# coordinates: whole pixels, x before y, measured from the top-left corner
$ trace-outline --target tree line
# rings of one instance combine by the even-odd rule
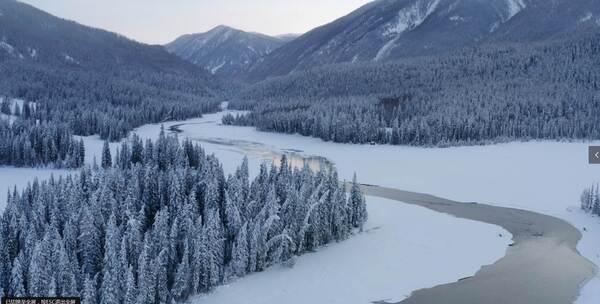
[[[37,110],[32,118],[44,122],[62,122],[68,124],[75,135],[87,136],[99,134],[101,138],[116,141],[126,137],[131,130],[144,124],[199,117],[204,113],[218,111],[222,93],[214,92],[204,87],[202,82],[195,81],[189,75],[180,75],[163,72],[152,72],[142,73],[121,71],[115,72],[106,71],[66,70],[52,68],[45,65],[25,62],[16,65],[9,61],[0,63],[0,67],[6,75],[0,83],[0,91],[9,96],[37,103]]]
[[[581,208],[586,212],[596,215],[600,216],[600,189],[598,185],[597,185],[584,189],[580,198],[581,204]]]
[[[27,102],[23,103],[22,110],[16,102],[4,99],[0,104],[0,112],[15,119],[0,119],[0,165],[7,165],[19,167],[41,167],[50,166],[56,168],[80,168],[85,162],[85,149],[83,140],[76,140],[73,136],[71,129],[66,123],[41,122],[32,118],[36,107]]]
[[[130,142],[122,144],[114,157],[110,155],[110,149],[103,149],[102,166],[86,167],[78,174],[31,184],[21,192],[13,191],[9,193],[7,206],[0,223],[0,296],[83,296],[83,303],[168,303],[185,300],[191,295],[208,291],[214,287],[246,274],[263,270],[277,263],[293,264],[295,257],[329,243],[344,240],[363,226],[367,218],[365,200],[355,179],[348,196],[335,171],[312,172],[308,167],[293,169],[284,157],[279,167],[262,164],[258,176],[251,180],[246,159],[233,175],[226,176],[218,160],[187,140],[181,143],[174,137],[166,137],[162,131],[158,141],[143,141],[135,135]]]
[[[0,112],[11,117],[4,122],[0,122],[0,164],[24,167],[46,166],[76,168],[83,165],[83,146],[80,141],[74,140],[73,135],[88,136],[97,134],[104,140],[117,141],[127,136],[131,130],[144,124],[198,117],[205,113],[218,111],[219,107],[219,99],[191,80],[183,76],[178,77],[168,73],[156,73],[119,75],[65,70],[54,70],[41,64],[37,66],[26,62],[15,65],[8,61],[0,63],[4,74],[0,83],[0,91],[11,97],[21,98],[25,100],[21,107],[4,97],[0,105]]]
[[[430,146],[464,145],[519,140],[542,139],[600,139],[600,98],[597,93],[600,86],[600,35],[595,34],[581,39],[554,41],[537,45],[511,44],[470,48],[443,55],[405,59],[389,63],[346,64],[323,67],[267,80],[246,89],[230,103],[230,108],[253,111],[241,117],[227,116],[223,122],[230,124],[251,125],[265,131],[296,133],[338,142],[360,143],[371,142],[390,144]]]

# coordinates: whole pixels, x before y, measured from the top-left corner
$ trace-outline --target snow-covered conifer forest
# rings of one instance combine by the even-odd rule
[[[438,56],[410,58],[393,62],[334,65],[296,72],[286,76],[266,80],[243,90],[239,97],[230,102],[230,107],[252,111],[239,117],[226,116],[223,123],[256,127],[264,131],[302,134],[340,143],[374,143],[399,145],[436,146],[486,144],[508,141],[594,139],[600,138],[600,100],[597,93],[600,86],[599,58],[600,36],[592,34],[566,41],[553,41],[530,45],[489,45],[479,48],[469,48]]]
[[[262,271],[275,264],[292,265],[296,256],[309,252],[329,243],[343,241],[359,230],[367,219],[365,200],[355,180],[348,196],[335,171],[312,172],[309,168],[293,169],[284,158],[278,166],[263,164],[257,177],[253,179],[249,177],[247,160],[243,162],[233,175],[225,176],[218,160],[187,140],[180,143],[176,137],[167,137],[162,132],[158,140],[144,142],[137,136],[121,145],[116,155],[110,155],[110,150],[103,150],[102,166],[84,167],[79,174],[43,181],[36,181],[23,190],[11,192],[0,224],[0,296],[81,296],[84,303],[168,303],[185,300],[191,295],[209,291],[214,287],[250,273]]]

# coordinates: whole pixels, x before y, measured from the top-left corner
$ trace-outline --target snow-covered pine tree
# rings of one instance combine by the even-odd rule
[[[27,278],[27,294],[37,297],[41,297],[47,295],[49,291],[49,283],[52,279],[52,275],[50,272],[51,255],[50,238],[50,233],[46,233],[42,241],[36,244],[32,254],[30,264],[28,269],[29,271]]]
[[[133,304],[137,303],[138,296],[137,295],[137,285],[136,285],[134,272],[132,267],[130,266],[127,271],[125,286],[124,291],[125,289],[125,293],[123,298],[125,303],[129,304]]]
[[[80,234],[78,239],[80,244],[80,258],[82,262],[82,271],[84,274],[93,275],[101,268],[102,254],[102,243],[101,245],[102,236],[101,232],[96,223],[96,216],[91,212],[96,209],[85,208],[82,210],[83,214],[80,221]]]
[[[227,278],[236,277],[241,277],[245,275],[247,271],[248,265],[249,254],[248,249],[248,224],[246,221],[238,231],[233,244],[232,249],[231,260],[228,266],[227,271],[228,273]]]
[[[82,303],[83,304],[96,304],[98,303],[97,292],[97,283],[96,283],[98,279],[97,277],[93,277],[93,278],[88,275],[86,275],[83,292]]]
[[[101,164],[102,168],[106,169],[112,167],[112,158],[109,143],[108,141],[104,141],[101,158]]]
[[[0,297],[4,297],[7,293],[10,279],[11,266],[9,262],[10,258],[4,238],[4,234],[0,233],[0,261],[4,261],[0,265]],[[4,229],[3,228],[1,222],[0,224],[0,230]]]
[[[163,247],[158,256],[155,267],[156,271],[156,283],[157,299],[159,303],[171,303],[172,299],[171,290],[169,285],[170,277],[172,274],[170,263],[171,263],[169,255],[169,248]]]
[[[68,297],[73,297],[79,295],[78,289],[76,272],[78,271],[77,266],[74,266],[75,259],[72,260],[65,248],[64,243],[61,241],[56,243],[58,248],[54,250],[54,254],[58,255],[58,261],[57,266],[55,272],[57,272],[56,281],[58,289],[58,295]]]
[[[126,270],[121,267],[122,258],[119,256],[119,252],[121,241],[120,233],[117,225],[115,215],[111,214],[110,218],[107,225],[107,230],[104,242],[104,255],[102,267],[102,280],[100,290],[100,304],[118,304],[122,301],[123,291],[122,293],[123,271]]]
[[[156,260],[152,257],[154,255],[150,236],[146,235],[142,250],[138,260],[138,294],[137,303],[156,303],[156,288],[157,284],[156,279]]]
[[[351,223],[354,228],[360,228],[362,231],[364,223],[367,221],[367,216],[366,203],[363,195],[360,189],[360,185],[358,184],[356,174],[354,175],[351,188],[349,201],[350,213],[350,217]]]
[[[190,255],[189,248],[187,240],[184,245],[184,250],[183,255],[179,264],[177,265],[177,269],[175,274],[173,286],[172,291],[173,297],[178,301],[186,299],[190,294],[191,277],[190,260]]]
[[[24,258],[22,253],[18,253],[20,254],[14,259],[10,277],[9,286],[7,294],[11,296],[18,297],[22,297],[28,294],[25,289],[25,285],[24,268],[23,263]]]

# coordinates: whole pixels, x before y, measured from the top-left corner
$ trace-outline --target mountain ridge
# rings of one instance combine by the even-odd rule
[[[171,42],[165,45],[167,50],[183,59],[209,70],[212,74],[233,77],[245,71],[253,64],[269,53],[285,44],[290,40],[270,36],[260,33],[248,32],[230,27],[225,25],[220,25],[204,33],[201,33],[183,35]]]
[[[269,54],[261,61],[251,67],[244,77],[246,81],[255,82],[271,77],[286,75],[292,72],[329,64],[372,61],[388,61],[407,57],[437,54],[484,43],[523,42],[535,42],[580,32],[582,28],[597,30],[600,25],[600,6],[592,0],[552,0],[548,1],[534,0],[379,0],[367,4],[345,16],[310,31]]]

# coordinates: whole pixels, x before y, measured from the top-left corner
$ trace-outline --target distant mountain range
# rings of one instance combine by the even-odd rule
[[[167,49],[174,54],[197,65],[205,68],[214,74],[230,77],[235,76],[247,71],[247,69],[261,59],[286,43],[296,38],[298,36],[293,34],[274,37],[257,33],[247,32],[221,25],[207,32],[181,36],[174,41],[166,45]]]
[[[186,82],[193,78],[195,90],[222,91],[222,79],[237,80],[253,83],[269,78],[333,64],[395,61],[402,58],[436,55],[467,47],[512,43],[531,43],[569,38],[600,29],[600,5],[597,0],[376,0],[341,18],[301,35],[290,34],[275,37],[243,31],[226,26],[219,26],[205,33],[183,35],[164,47],[145,45],[106,31],[87,27],[54,17],[27,5],[11,0],[0,0],[0,62],[25,63],[61,69],[109,72],[149,71],[170,74],[186,78]]]
[[[254,82],[273,76],[279,76],[328,64],[355,62],[389,61],[405,57],[435,54],[449,51],[454,49],[492,43],[515,42],[533,42],[561,37],[591,29],[597,30],[600,24],[600,4],[594,0],[379,0],[370,3],[339,19],[311,31],[297,38],[274,51],[249,69],[245,79]]]

